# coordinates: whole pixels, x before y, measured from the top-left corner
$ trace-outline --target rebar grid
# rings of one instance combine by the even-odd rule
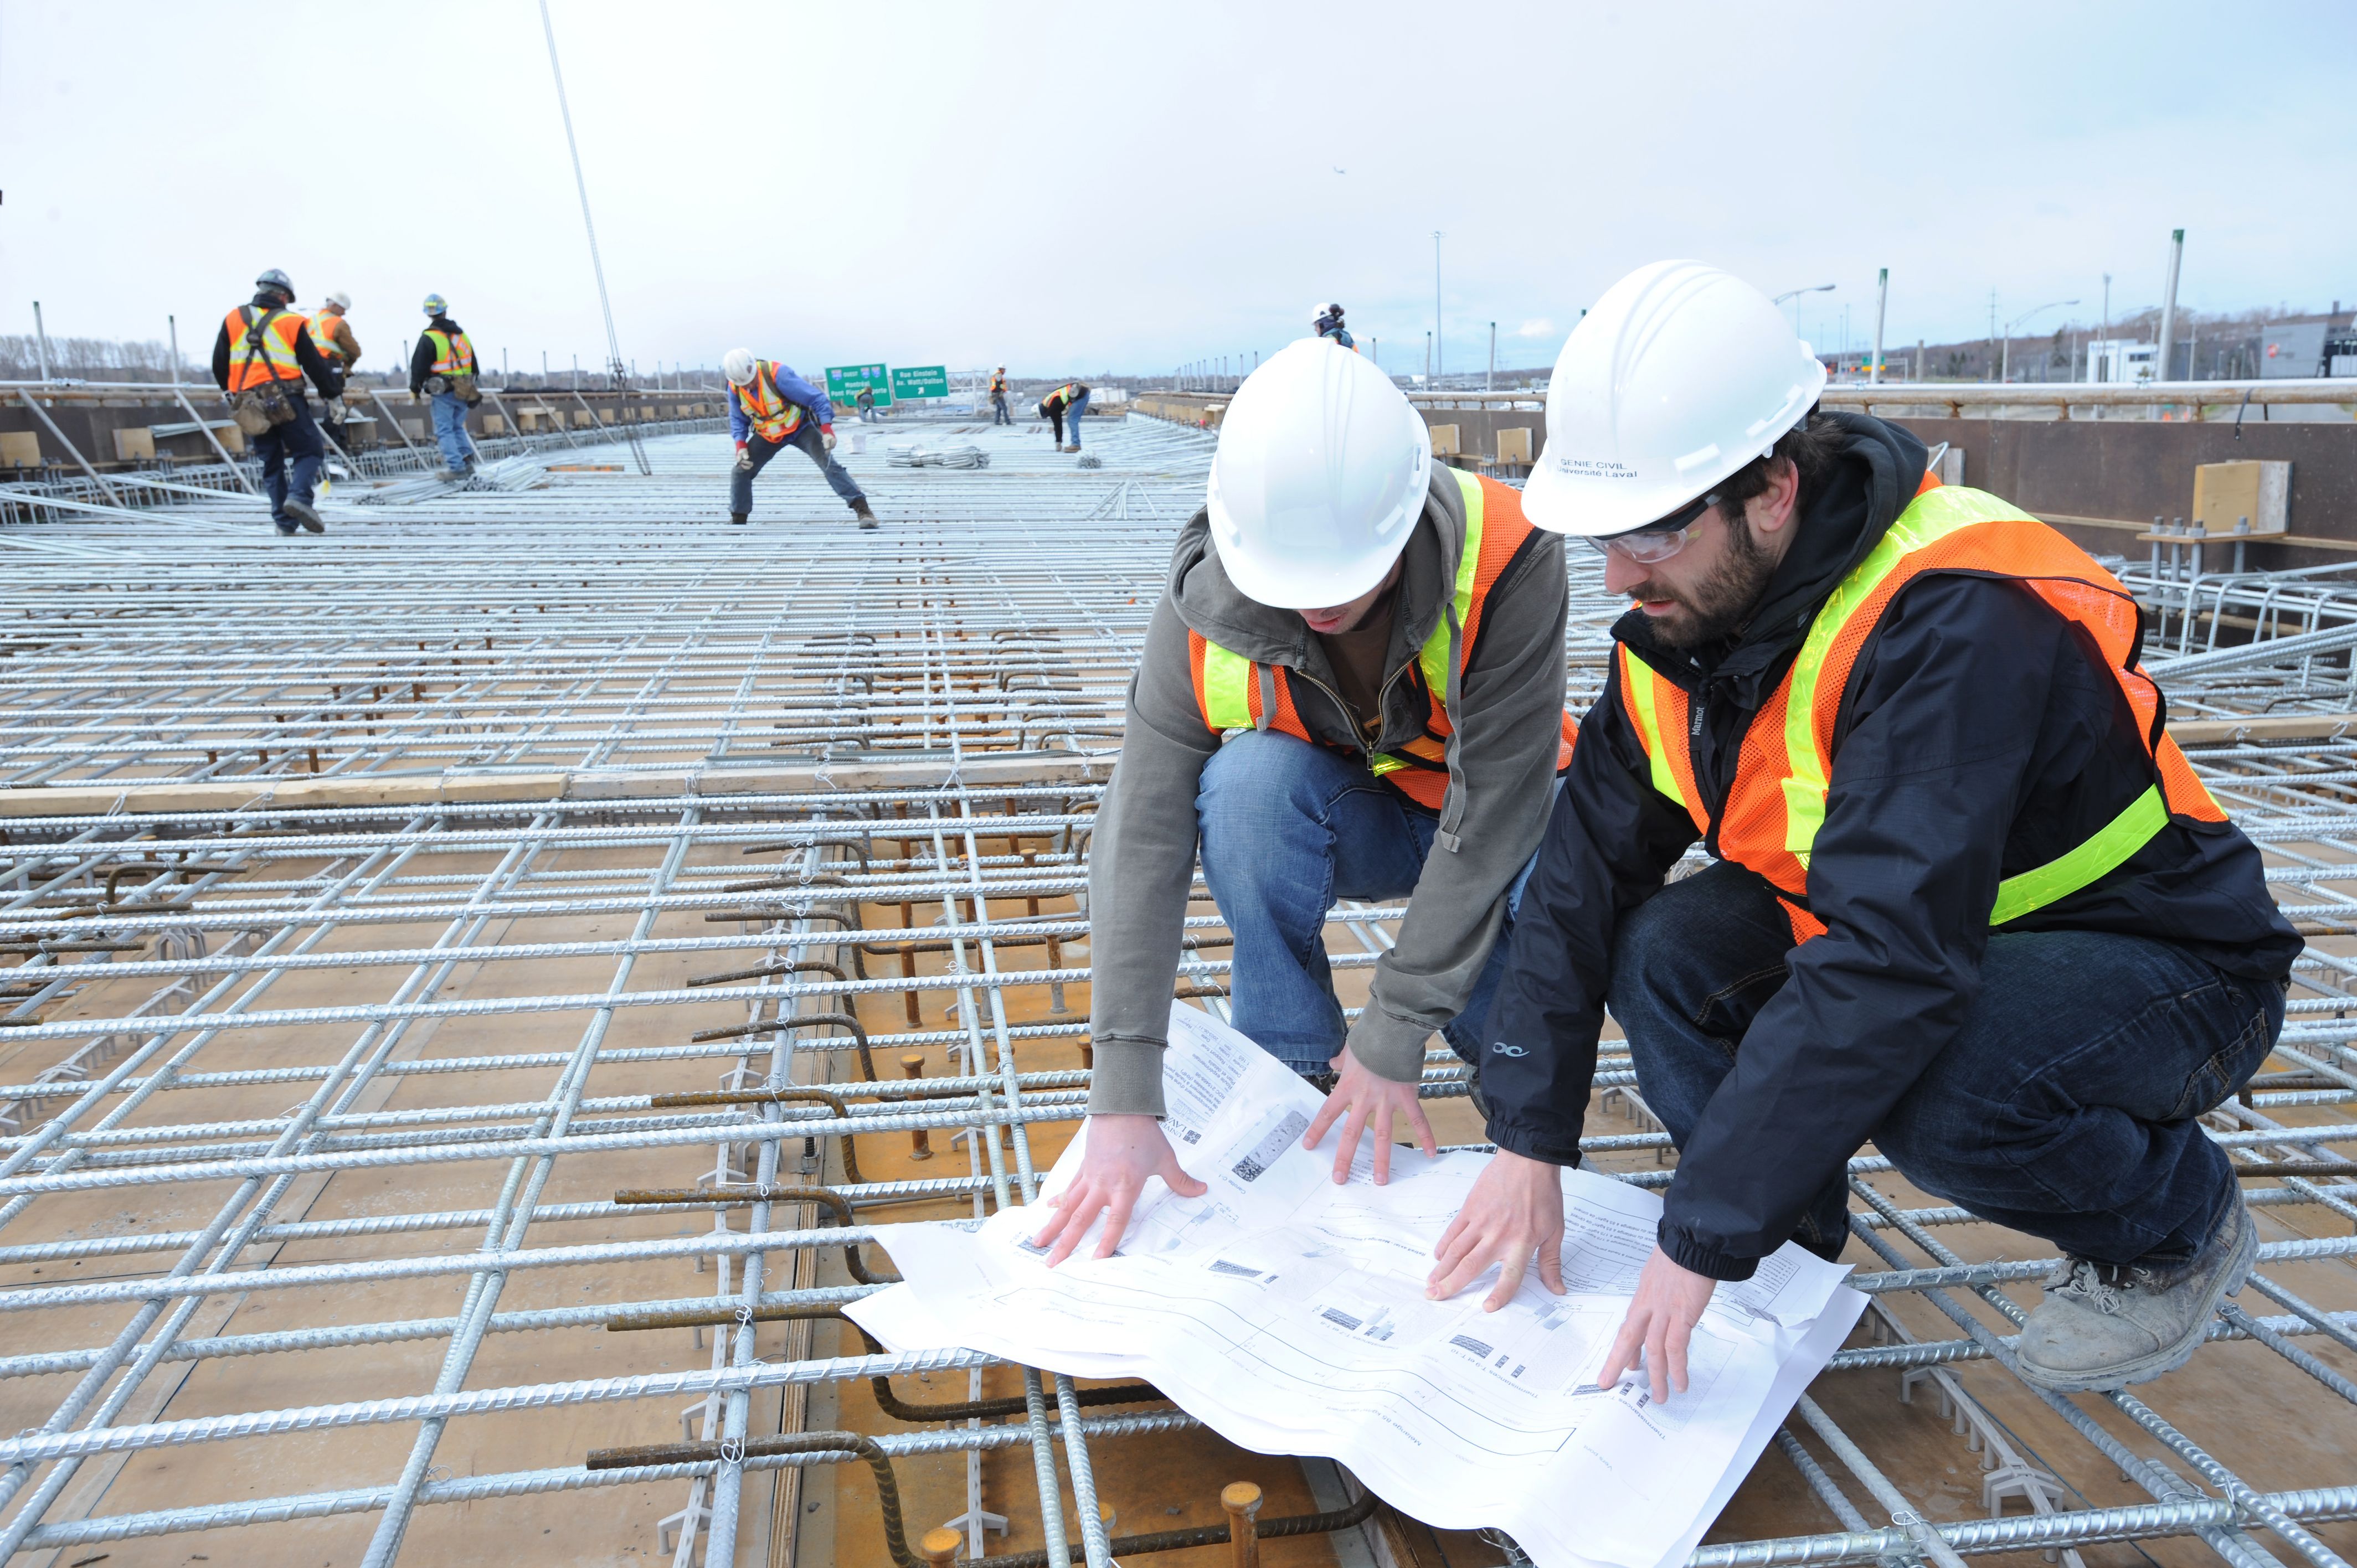
[[[649,441],[655,474],[557,474],[544,489],[330,507],[327,539],[276,541],[247,501],[177,492],[157,510],[0,528],[13,588],[0,619],[0,1310],[12,1325],[0,1385],[20,1413],[0,1455],[0,1558],[156,1535],[370,1514],[368,1562],[424,1558],[438,1507],[617,1485],[677,1500],[672,1561],[737,1562],[756,1508],[746,1475],[854,1459],[849,1453],[747,1454],[756,1421],[784,1423],[788,1391],[956,1374],[975,1401],[996,1364],[980,1355],[828,1355],[769,1337],[879,1286],[866,1216],[972,1215],[1024,1200],[1084,1101],[1089,825],[1119,741],[1127,674],[1211,451],[1203,435],[1136,418],[1089,435],[1102,468],[1076,470],[1028,431],[899,424],[848,460],[888,521],[861,534],[809,470],[770,469],[748,529],[719,521],[726,447],[706,435]],[[2279,1551],[2336,1565],[2329,1521],[2357,1516],[2345,1475],[2288,1464],[2249,1481],[2246,1434],[2158,1385],[2112,1400],[2038,1401],[2008,1371],[2016,1290],[2050,1266],[2036,1246],[1912,1193],[1870,1152],[1851,1163],[1874,1341],[1843,1350],[1787,1434],[1761,1477],[1830,1530],[1706,1546],[1698,1564],[1900,1562],[2170,1538],[2251,1565]],[[2201,772],[2266,851],[2279,897],[2309,937],[2279,1052],[2245,1093],[2207,1119],[2269,1227],[2259,1275],[2183,1377],[2229,1375],[2287,1420],[2343,1421],[2354,1385],[2357,1065],[2357,746],[2326,720],[2352,712],[2351,614],[2331,573],[2172,579],[2147,566],[2135,585],[2168,609],[2154,652]],[[984,1454],[1028,1450],[1047,1560],[1108,1563],[1092,1481],[1119,1446],[1194,1429],[1173,1412],[1084,1418],[1071,1381],[1019,1369],[1007,1424],[971,1416],[877,1438],[891,1463],[963,1465],[969,1548],[985,1542]],[[1919,1478],[1854,1418],[1859,1376],[1886,1372],[1936,1400],[2029,1517],[1944,1523],[1901,1505]],[[172,1447],[274,1457],[288,1433],[339,1434],[316,1458],[328,1489],[214,1488],[136,1469]],[[1663,1186],[1674,1156],[1609,1041],[1588,1155],[1626,1180]],[[688,1402],[698,1462],[589,1471],[576,1434],[643,1429]],[[1616,603],[1579,551],[1566,652],[1576,705],[1599,690]],[[1222,1013],[1227,936],[1199,885],[1179,990]],[[1388,943],[1397,907],[1340,907],[1329,931],[1347,985]],[[303,1398],[264,1379],[187,1399],[181,1379],[273,1367],[301,1357]],[[981,445],[987,470],[896,467],[888,445]],[[1424,1093],[1447,1105],[1465,1094],[1454,1058],[1434,1052]],[[560,1373],[530,1377],[509,1347],[545,1343]],[[704,1365],[669,1366],[684,1329]]]

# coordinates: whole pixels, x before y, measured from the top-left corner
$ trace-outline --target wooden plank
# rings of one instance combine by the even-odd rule
[[[1057,752],[1009,752],[911,761],[858,761],[648,772],[568,770],[499,775],[251,777],[218,779],[18,787],[0,790],[0,820],[180,811],[200,812],[492,801],[621,800],[700,795],[817,793],[929,788],[957,780],[971,786],[1100,781],[1109,776],[1113,760]]]
[[[2309,739],[2335,738],[2357,731],[2357,713],[2343,712],[2320,714],[2298,714],[2218,720],[2171,721],[2167,731],[2183,746],[2232,743],[2247,740]]]

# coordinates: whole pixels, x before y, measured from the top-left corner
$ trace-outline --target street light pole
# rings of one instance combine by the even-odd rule
[[[1879,269],[1877,322],[1874,344],[1874,360],[1869,377],[1869,384],[1878,384],[1882,378],[1885,328],[1887,311],[1889,268]]]
[[[1442,332],[1441,252],[1439,247],[1444,232],[1435,230],[1432,233],[1435,248],[1436,318],[1433,341],[1432,390],[1437,390],[1439,378],[1441,374]]]
[[[2000,385],[2009,380],[2009,360],[2010,340],[2017,328],[2044,310],[2060,306],[2078,305],[2079,301],[2074,299],[2046,303],[2038,306],[2006,324],[2001,362]]]
[[[2180,228],[2172,231],[2153,379],[2156,382],[2172,380],[2170,373],[2179,284],[2185,231]]]
[[[1771,303],[1780,307],[1789,301],[1795,300],[1803,295],[1833,291],[1837,285],[1831,284],[1790,290],[1774,296]],[[1796,335],[1801,331],[1798,317],[1799,307],[1796,303],[1793,307],[1793,326]]]

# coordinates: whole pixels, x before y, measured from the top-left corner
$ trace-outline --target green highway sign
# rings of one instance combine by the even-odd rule
[[[830,400],[839,404],[851,404],[863,386],[872,390],[877,406],[888,406],[893,401],[893,383],[899,380],[899,372],[888,372],[888,367],[881,363],[829,367],[824,371],[826,387]]]
[[[946,398],[951,391],[945,366],[937,366],[893,369],[890,373],[891,393],[897,399]]]

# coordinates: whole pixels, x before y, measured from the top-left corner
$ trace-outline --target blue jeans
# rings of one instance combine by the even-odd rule
[[[1322,1072],[1345,1042],[1347,1023],[1334,993],[1322,930],[1335,898],[1395,899],[1413,893],[1437,833],[1438,817],[1378,780],[1357,757],[1271,730],[1232,738],[1205,764],[1197,801],[1201,862],[1207,885],[1235,940],[1230,987],[1233,1026],[1300,1072]],[[1531,869],[1527,863],[1510,886],[1508,919],[1459,1016],[1441,1031],[1452,1049],[1470,1062],[1506,962],[1512,917]]]
[[[263,474],[273,523],[285,530],[295,527],[283,510],[290,495],[306,507],[314,504],[316,485],[325,454],[323,440],[299,385],[292,389],[288,400],[296,413],[293,419],[251,439],[254,451],[263,460]]]
[[[1074,399],[1064,412],[1070,426],[1070,445],[1077,449],[1081,446],[1082,421],[1090,401],[1090,394],[1084,392]]]
[[[790,446],[801,449],[821,470],[834,493],[846,503],[864,499],[864,493],[846,470],[824,446],[823,434],[815,422],[806,418],[784,441],[772,444],[749,429],[744,455],[750,464],[741,462],[731,470],[731,513],[750,515],[752,479],[774,456]]]
[[[1997,932],[1989,937],[1979,993],[1956,1033],[1871,1133],[1874,1145],[1912,1184],[2000,1225],[2045,1239],[2068,1252],[2107,1264],[2190,1260],[2237,1197],[2229,1162],[2195,1120],[2246,1082],[2272,1049],[2283,1024],[2285,995],[2277,985],[2233,977],[2165,942],[2106,932]],[[1627,917],[1615,945],[1608,1005],[1629,1039],[1643,1098],[1682,1148],[1734,1061],[1751,1020],[1785,983],[1792,934],[1780,906],[1762,880],[1724,863],[1665,887]],[[1794,1238],[1819,1251],[1836,1249],[1847,1234],[1846,1187],[1835,1183],[1811,1207]]]
[[[991,397],[993,408],[993,424],[1014,424],[1004,392],[994,392]]]
[[[436,435],[446,467],[455,470],[463,469],[477,454],[467,429],[468,405],[451,392],[432,393],[431,403]]]

